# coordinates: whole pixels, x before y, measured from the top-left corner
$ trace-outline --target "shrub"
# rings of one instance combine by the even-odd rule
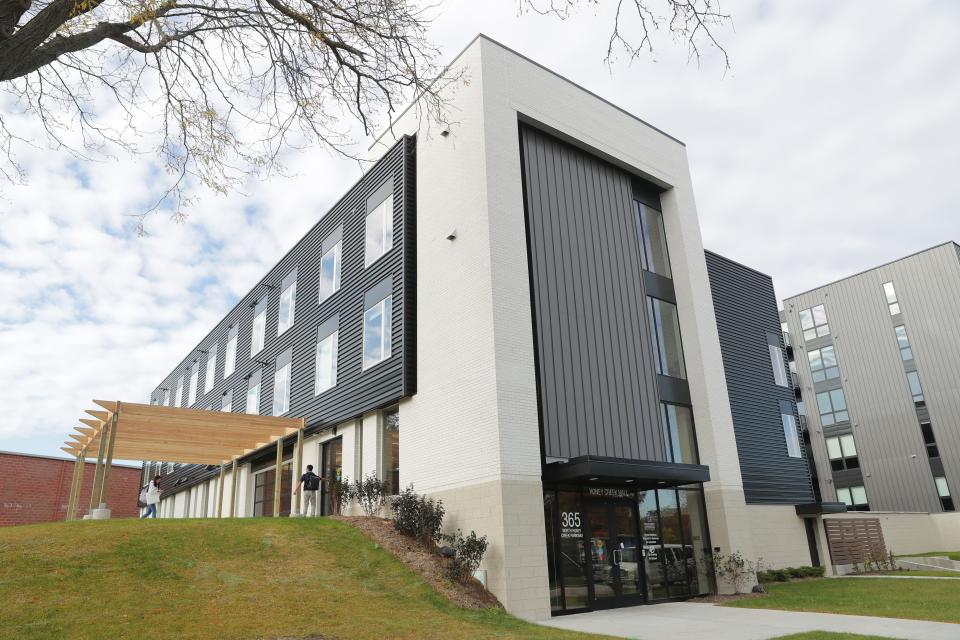
[[[454,534],[444,535],[443,539],[456,551],[447,567],[447,576],[454,580],[462,580],[477,570],[488,546],[488,542],[486,536],[477,537],[476,533],[472,530],[466,538],[459,529]]]
[[[805,577],[804,568],[802,567],[798,568],[794,567],[788,567],[783,570],[787,573],[790,578],[800,578]]]
[[[437,542],[441,541],[441,534],[443,518],[445,511],[441,500],[435,501],[431,498],[417,494],[411,484],[395,498],[393,503],[394,517],[394,527],[402,534],[425,541]]]
[[[335,515],[341,514],[344,505],[350,502],[353,497],[353,493],[351,485],[348,479],[344,477],[333,481],[329,488],[331,499],[331,503],[332,509]]]
[[[756,573],[756,565],[745,559],[739,551],[735,551],[728,555],[714,553],[712,563],[718,580],[730,583],[736,593],[743,593],[746,588],[752,586],[752,578]]]
[[[376,473],[372,472],[361,480],[355,481],[352,487],[352,496],[360,505],[367,516],[376,516],[381,514],[385,500],[387,491],[386,482],[377,477]]]

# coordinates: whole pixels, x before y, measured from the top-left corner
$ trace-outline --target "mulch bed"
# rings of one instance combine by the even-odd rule
[[[348,523],[362,531],[375,542],[399,559],[410,569],[419,575],[438,592],[455,604],[468,609],[502,608],[502,604],[473,577],[468,577],[462,582],[455,582],[446,576],[445,571],[450,559],[440,555],[436,546],[416,540],[401,534],[394,527],[392,520],[372,517],[356,516],[335,516],[332,518]]]

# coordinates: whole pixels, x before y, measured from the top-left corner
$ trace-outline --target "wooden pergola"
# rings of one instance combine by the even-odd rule
[[[97,507],[105,508],[111,467],[114,459],[220,465],[217,516],[222,517],[225,473],[229,465],[232,471],[232,488],[229,517],[235,514],[238,483],[238,458],[275,444],[277,457],[276,478],[274,490],[274,516],[280,515],[280,471],[282,464],[284,439],[295,434],[297,439],[295,469],[299,468],[302,452],[304,419],[241,414],[112,401],[93,400],[97,408],[85,410],[92,418],[82,418],[62,449],[76,458],[66,520],[76,519],[86,459],[96,456],[97,460],[90,500],[90,511]]]

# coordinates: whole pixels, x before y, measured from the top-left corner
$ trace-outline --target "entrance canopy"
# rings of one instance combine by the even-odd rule
[[[706,482],[710,480],[709,467],[704,465],[628,460],[587,455],[565,461],[547,464],[544,468],[543,479],[548,482],[590,482],[616,484],[631,484],[637,488],[645,488],[669,486]]]
[[[305,426],[303,419],[242,414],[112,401],[93,400],[97,408],[85,411],[92,417],[82,419],[62,449],[71,455],[79,457],[97,456],[103,439],[111,451],[110,457],[116,459],[220,465],[296,433]]]

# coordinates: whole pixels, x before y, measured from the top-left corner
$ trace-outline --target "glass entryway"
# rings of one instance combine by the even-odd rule
[[[641,568],[638,561],[641,553],[640,539],[637,533],[637,510],[634,502],[597,500],[592,499],[587,502],[587,516],[589,524],[590,550],[590,563],[593,586],[592,604],[596,608],[601,608],[639,604],[644,601]]]
[[[544,497],[551,604],[554,614],[632,605],[687,598],[712,592],[712,575],[709,569],[710,550],[702,491],[698,484],[686,487],[640,490],[619,487],[565,486],[545,489]]]

